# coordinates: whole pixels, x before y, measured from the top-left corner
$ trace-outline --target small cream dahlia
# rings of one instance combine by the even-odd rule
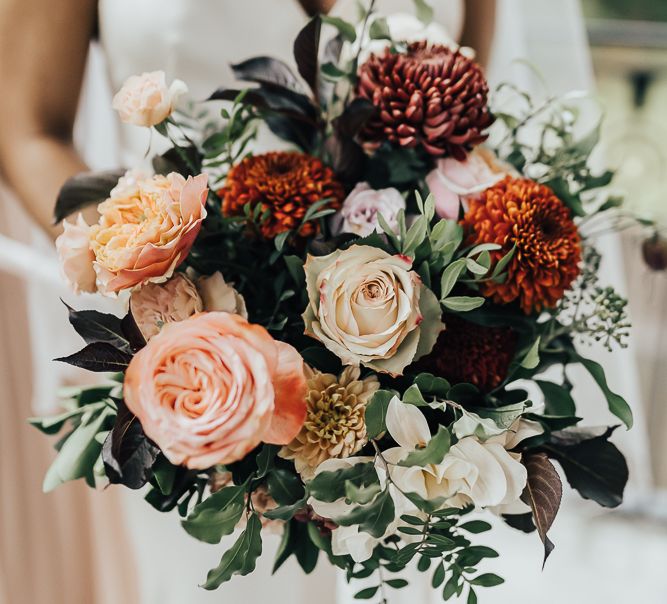
[[[305,368],[307,380],[307,415],[302,429],[293,441],[282,448],[279,454],[282,458],[294,460],[296,469],[305,479],[314,475],[315,468],[324,461],[331,458],[346,458],[358,452],[367,442],[365,419],[365,408],[373,393],[379,389],[378,377],[372,375],[360,381],[360,368],[347,366],[339,376]]]

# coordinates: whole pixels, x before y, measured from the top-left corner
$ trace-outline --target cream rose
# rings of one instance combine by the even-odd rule
[[[206,311],[216,311],[227,312],[239,315],[246,319],[248,318],[247,310],[244,298],[236,290],[233,286],[225,282],[222,274],[219,271],[208,277],[201,277],[196,281],[196,285],[203,302],[203,306]]]
[[[90,244],[95,256],[94,267],[97,274],[97,286],[102,293],[111,293],[146,283],[165,281],[179,264],[184,261],[201,227],[202,222],[206,215],[205,204],[207,193],[207,176],[203,174],[186,179],[176,172],[165,176],[155,176],[145,179],[128,178],[112,192],[111,197],[97,207],[101,215],[99,223],[90,228]]]
[[[178,273],[163,284],[149,283],[133,291],[130,298],[130,307],[134,318],[142,334],[147,341],[158,333],[165,324],[184,320],[204,310],[203,303],[195,284],[186,276],[182,273]]]
[[[471,503],[479,507],[503,506],[517,502],[526,484],[527,474],[525,467],[521,464],[519,455],[509,453],[501,443],[489,441],[483,442],[473,436],[467,436],[451,446],[441,463],[408,468],[392,465],[391,478],[402,491],[415,492],[428,499],[444,498],[449,506],[462,507]],[[403,403],[395,397],[390,401],[386,418],[387,431],[399,445],[382,453],[389,464],[396,464],[417,447],[426,446],[432,437],[425,417],[417,407]]]
[[[75,293],[86,292],[91,293],[96,291],[96,276],[93,264],[95,257],[90,245],[90,227],[83,218],[82,214],[79,214],[74,224],[64,220],[63,225],[63,233],[57,238],[55,243],[63,275]]]
[[[184,273],[177,273],[164,283],[148,283],[133,290],[130,299],[130,309],[146,341],[157,334],[165,324],[184,320],[202,311],[218,311],[238,314],[247,320],[247,313],[244,299],[232,286],[226,283],[219,271],[208,277],[200,277],[194,281]]]
[[[250,324],[236,314],[213,312],[199,314],[184,321],[168,324],[134,356],[127,370],[123,390],[127,406],[138,418],[147,436],[155,442],[171,462],[195,469],[205,469],[239,460],[260,443],[287,444],[295,437],[304,422],[306,411],[306,384],[301,357],[292,346],[273,339],[262,326]]]
[[[342,232],[351,233],[364,237],[375,231],[381,232],[377,215],[381,213],[390,228],[397,232],[398,228],[397,216],[400,210],[405,210],[406,206],[405,200],[398,190],[391,188],[376,190],[372,189],[368,183],[358,183],[344,201],[341,209],[332,220],[332,226],[335,233]]]
[[[436,212],[440,217],[454,220],[458,219],[461,203],[467,211],[466,203],[469,198],[482,192],[504,178],[507,174],[516,174],[515,170],[508,164],[499,160],[493,152],[483,147],[477,147],[470,152],[465,160],[461,162],[453,158],[446,158],[438,160],[436,167],[426,176],[426,183],[434,197]]]
[[[319,340],[342,360],[343,364],[357,366],[361,364],[392,375],[401,375],[404,368],[414,360],[430,352],[442,328],[440,305],[434,294],[424,286],[416,272],[412,271],[412,261],[405,256],[393,255],[375,247],[354,245],[345,250],[339,250],[322,257],[309,256],[305,265],[309,304],[303,315],[307,334]]]
[[[167,88],[165,73],[161,71],[154,71],[131,76],[127,79],[120,90],[113,98],[112,106],[119,114],[121,121],[138,126],[150,127],[160,123],[170,116],[174,109],[175,102],[179,97],[187,92],[187,86],[180,80],[174,80],[171,85]]]

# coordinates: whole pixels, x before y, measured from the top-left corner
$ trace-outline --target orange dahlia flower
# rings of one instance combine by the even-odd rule
[[[517,334],[511,328],[482,326],[463,319],[455,315],[447,315],[443,318],[446,328],[441,333],[431,353],[426,357],[419,361],[419,369],[427,371],[437,376],[445,378],[453,384],[465,382],[476,385],[480,390],[487,392],[500,385],[507,375],[510,365],[515,353],[517,341]]]
[[[249,203],[252,208],[260,205],[263,214],[268,212],[268,217],[261,223],[260,230],[263,236],[271,239],[282,232],[299,227],[309,207],[319,200],[331,199],[324,207],[337,209],[341,206],[344,195],[343,187],[336,179],[331,169],[327,167],[317,158],[298,152],[272,152],[264,154],[247,157],[231,169],[227,177],[225,185],[219,192],[222,198],[222,211],[225,216],[244,215],[244,206]],[[313,222],[309,222],[300,227],[299,232],[301,236],[315,235],[319,227]]]
[[[578,275],[581,256],[580,237],[569,210],[550,188],[528,179],[507,177],[471,201],[462,223],[468,232],[466,244],[495,243],[501,245],[501,250],[491,252],[493,259],[497,261],[516,245],[516,251],[508,266],[508,276],[502,284],[488,281],[481,285],[482,294],[500,303],[508,303],[517,300],[526,314],[554,306]]]

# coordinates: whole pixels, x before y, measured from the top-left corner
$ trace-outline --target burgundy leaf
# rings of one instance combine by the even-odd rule
[[[315,15],[299,33],[295,40],[293,48],[294,56],[299,73],[307,83],[315,96],[318,94],[318,73],[319,69],[318,60],[318,55],[320,36],[322,21],[319,15]]]
[[[133,356],[120,350],[107,342],[95,342],[88,345],[81,350],[71,355],[54,359],[54,360],[67,363],[90,371],[101,372],[124,372]]]
[[[544,545],[544,563],[555,546],[546,535],[555,518],[559,508],[562,495],[562,484],[558,473],[546,454],[540,452],[523,454],[522,462],[527,470],[527,483],[521,498],[531,507],[533,514],[533,519],[539,535]]]

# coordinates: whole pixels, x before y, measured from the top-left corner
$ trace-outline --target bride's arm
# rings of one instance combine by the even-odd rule
[[[487,66],[493,40],[495,27],[496,5],[497,0],[467,0],[465,3],[465,17],[461,43],[475,49],[477,54],[477,59],[482,66]]]
[[[0,80],[2,87],[0,98],[0,170],[5,180],[16,192],[29,212],[44,229],[55,235],[58,231],[52,224],[53,204],[60,186],[68,177],[86,168],[72,145],[72,131],[83,75],[88,46],[95,24],[96,2],[91,0],[0,0]]]

